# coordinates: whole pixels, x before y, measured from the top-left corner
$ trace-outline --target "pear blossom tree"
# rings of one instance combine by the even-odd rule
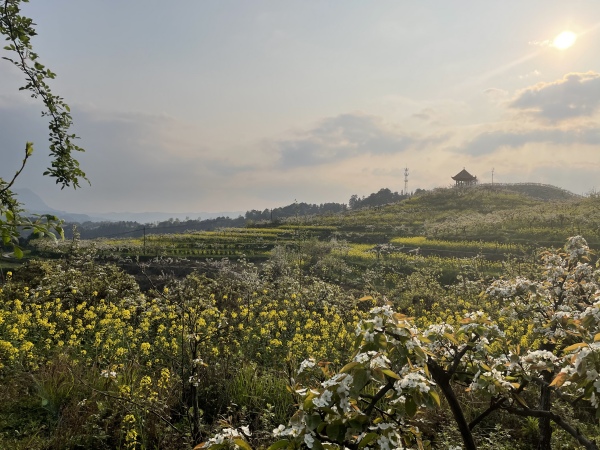
[[[551,449],[553,425],[560,428],[586,449],[598,449],[597,444],[569,419],[564,411],[580,405],[593,409],[600,418],[600,270],[590,263],[590,251],[584,238],[577,236],[569,239],[563,252],[548,251],[542,254],[542,275],[535,279],[517,278],[496,280],[481,295],[496,299],[503,305],[495,319],[483,311],[470,312],[458,323],[439,323],[419,330],[411,318],[394,311],[390,305],[372,308],[369,318],[360,322],[356,331],[355,351],[350,362],[338,371],[331,371],[330,364],[309,359],[302,363],[290,387],[297,397],[298,409],[288,424],[273,430],[274,443],[269,450],[305,448],[320,449],[382,450],[406,448],[427,448],[429,444],[422,432],[426,410],[440,408],[442,396],[451,412],[466,449],[473,450],[478,447],[473,431],[484,419],[500,410],[515,416],[537,418],[539,425],[538,449]],[[466,406],[460,401],[460,390],[489,401],[488,407],[467,419]],[[217,450],[229,442],[238,445],[243,433],[229,433],[198,447]]]

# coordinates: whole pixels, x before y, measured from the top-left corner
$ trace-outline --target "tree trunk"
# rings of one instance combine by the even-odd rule
[[[430,360],[428,363],[429,370],[434,380],[441,390],[449,405],[456,423],[462,436],[464,445],[466,450],[477,450],[471,430],[467,421],[463,413],[462,408],[450,384],[450,377],[447,372],[443,369],[434,361]]]
[[[551,450],[551,439],[553,430],[551,424],[551,419],[548,417],[540,417],[538,420],[540,437],[538,443],[537,450]],[[541,387],[540,393],[539,410],[546,411],[551,411],[551,398],[552,390],[553,388],[548,385],[551,383],[553,374],[548,371],[543,371],[543,377],[546,384]]]

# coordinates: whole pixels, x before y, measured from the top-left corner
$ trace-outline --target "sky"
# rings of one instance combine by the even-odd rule
[[[470,1],[256,0],[160,0],[33,0],[22,9],[38,26],[33,45],[42,62],[57,74],[51,89],[70,105],[79,145],[87,151],[76,155],[91,184],[64,190],[42,174],[48,165],[47,122],[40,116],[41,105],[18,88],[24,84],[20,72],[5,61],[0,61],[0,177],[9,178],[17,170],[27,141],[34,141],[35,152],[16,186],[30,188],[53,208],[77,213],[166,211],[171,212],[260,210],[300,202],[347,202],[352,194],[367,195],[384,187],[400,192],[404,189],[404,168],[409,168],[408,191],[451,186],[453,176],[465,168],[483,183],[534,182],[552,184],[582,195],[600,188],[600,2],[587,0]],[[568,30],[576,40],[568,47],[555,37]]]

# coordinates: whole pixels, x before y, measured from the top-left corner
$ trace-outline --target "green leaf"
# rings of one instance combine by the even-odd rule
[[[316,439],[315,440],[313,444],[312,450],[324,450],[324,448],[320,441]]]
[[[370,432],[365,435],[358,445],[358,448],[361,449],[368,445],[379,437],[377,433]]]
[[[575,344],[569,346],[564,349],[564,352],[569,352],[583,347],[587,347],[588,345],[587,343],[583,342]]]
[[[312,401],[316,396],[316,395],[311,392],[311,393],[308,394],[304,401],[303,406],[305,411],[307,411],[311,410],[314,405]]]
[[[431,389],[430,388],[429,394],[436,404],[438,408],[441,404],[440,398],[438,394],[435,390]]]
[[[369,381],[369,376],[368,372],[364,369],[361,369],[356,371],[353,376],[353,386],[355,386],[357,390],[358,391],[362,390],[367,384]]]
[[[399,380],[402,378],[399,376],[391,370],[389,369],[382,369],[382,372],[386,375],[392,378]]]
[[[447,332],[442,335],[445,337],[449,340],[456,345],[459,345],[459,343],[455,336],[454,335]]]
[[[480,364],[480,365],[485,371],[489,372],[493,371],[492,370],[487,364],[483,363]]]
[[[345,433],[345,428],[342,424],[338,422],[333,423],[328,425],[326,429],[326,433],[329,438],[330,439],[335,442],[340,442],[340,443],[344,441]]]
[[[322,420],[321,416],[317,414],[312,414],[314,415],[309,415],[305,417],[305,422],[308,428],[312,431],[314,430],[321,424]]]
[[[14,248],[14,254],[16,258],[21,259],[23,256],[23,252],[20,247],[19,247],[15,245]]]
[[[553,380],[550,384],[551,387],[555,387],[558,388],[562,386],[568,378],[568,374],[564,372],[560,372]]]
[[[353,368],[360,364],[360,363],[357,362],[355,361],[345,365],[340,371],[340,373],[344,373],[348,372]]]
[[[416,404],[412,397],[410,397],[406,400],[405,405],[405,409],[408,416],[412,418],[416,415],[418,409]]]
[[[290,440],[281,440],[272,444],[267,450],[278,450],[285,447],[288,447],[290,442],[288,441]]]
[[[426,359],[426,355],[422,348],[417,346],[413,348],[416,355],[420,357],[422,359]]]
[[[518,393],[514,392],[512,394],[515,399],[520,404],[525,408],[529,408],[529,407],[525,401]]]
[[[252,448],[245,440],[240,438],[237,438],[232,441],[235,443],[235,444],[244,450],[252,450]]]

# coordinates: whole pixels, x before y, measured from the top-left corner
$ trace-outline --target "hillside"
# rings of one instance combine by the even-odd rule
[[[504,190],[522,194],[537,199],[546,201],[563,200],[568,200],[576,198],[581,198],[581,196],[565,189],[555,186],[546,184],[534,183],[497,183],[495,184],[482,184],[476,187],[478,188]]]

